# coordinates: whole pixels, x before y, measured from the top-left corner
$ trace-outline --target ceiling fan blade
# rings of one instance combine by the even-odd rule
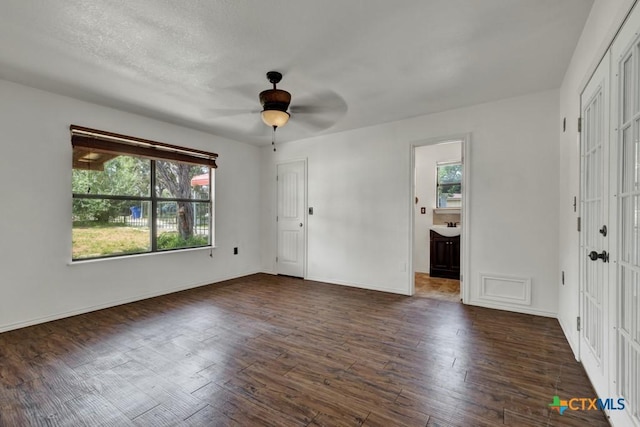
[[[249,131],[252,135],[261,136],[265,136],[265,137],[271,134],[272,130],[272,128],[263,123],[259,118]]]
[[[290,121],[294,127],[298,126],[308,131],[319,132],[330,128],[336,124],[337,120],[332,117],[328,118],[326,117],[322,117],[316,114],[296,114]]]
[[[313,93],[309,95],[298,98],[294,97],[294,101],[290,111],[297,113],[319,113],[329,111],[339,114],[344,114],[347,110],[347,104],[341,96],[332,91],[327,90],[320,93]]]
[[[243,84],[239,85],[236,85],[212,89],[212,94],[215,98],[220,99],[226,102],[230,102],[237,103],[239,100],[242,104],[249,103],[255,104],[258,100],[258,93],[262,90],[264,90],[263,85],[261,86],[257,84]]]
[[[215,120],[217,118],[229,117],[233,116],[255,114],[261,112],[258,110],[251,110],[247,108],[208,108],[207,112],[210,118]]]
[[[342,118],[347,111],[347,104],[341,96],[332,91],[324,91],[324,92],[312,94],[298,99],[294,98],[294,102],[290,109],[292,117],[292,121],[300,122],[300,124],[310,129],[318,131],[330,128]]]

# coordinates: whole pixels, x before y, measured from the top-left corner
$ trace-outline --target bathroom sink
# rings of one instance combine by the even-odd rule
[[[452,237],[459,236],[461,233],[461,228],[460,226],[452,227],[448,227],[445,225],[434,225],[430,227],[430,231],[431,230],[443,236],[448,237]]]

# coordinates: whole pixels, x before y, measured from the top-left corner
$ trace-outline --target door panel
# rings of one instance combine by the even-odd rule
[[[277,270],[278,274],[300,277],[304,277],[306,237],[305,228],[305,209],[306,165],[304,161],[299,161],[277,165],[277,204],[278,208],[277,217]]]
[[[612,413],[612,421],[617,425],[631,425],[640,426],[640,236],[640,148],[639,144],[640,124],[640,63],[640,52],[638,30],[640,30],[640,10],[635,10],[630,17],[612,46],[613,69],[616,74],[614,85],[614,97],[613,122],[617,130],[613,136],[615,142],[612,155],[612,168],[616,173],[612,175],[612,189],[611,212],[616,218],[616,240],[615,251],[616,265],[611,279],[615,284],[612,322],[615,326],[615,333],[610,345],[615,349],[615,357],[612,362],[611,376],[615,379],[611,394],[625,399],[626,410],[621,413]]]
[[[603,59],[591,80],[583,92],[581,100],[583,123],[581,146],[581,214],[582,222],[580,255],[581,275],[580,299],[581,313],[580,357],[591,380],[598,394],[604,396],[608,394],[608,348],[606,344],[608,336],[608,272],[609,265],[604,254],[609,252],[609,239],[604,227],[608,227],[608,189],[609,117],[609,83],[610,58],[608,54]],[[591,259],[591,254],[601,255],[602,258]]]

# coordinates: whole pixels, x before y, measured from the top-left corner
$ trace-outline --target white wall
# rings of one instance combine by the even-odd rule
[[[630,0],[596,0],[578,43],[560,89],[560,109],[559,124],[565,116],[567,120],[567,131],[560,133],[559,210],[559,252],[560,272],[565,271],[565,285],[559,286],[559,306],[558,319],[576,355],[579,336],[576,326],[576,319],[579,315],[579,235],[577,231],[577,218],[580,212],[573,212],[573,198],[579,196],[579,135],[577,131],[577,119],[580,115],[580,95],[590,77],[609,45],[634,1]]]
[[[260,153],[257,147],[84,102],[0,80],[0,120],[1,138],[0,177],[3,204],[0,215],[0,331],[150,296],[210,283],[260,271],[259,220],[259,187]],[[207,250],[147,255],[105,260],[69,265],[71,254],[71,162],[72,154],[69,131],[70,123],[215,152],[220,155],[216,175],[216,248],[211,259]],[[239,255],[232,255],[233,246],[239,246]]]
[[[413,198],[411,193],[410,145],[448,135],[471,133],[470,158],[465,161],[470,193],[468,209],[470,224],[470,277],[464,278],[471,291],[470,303],[551,316],[557,314],[558,258],[558,91],[546,91],[520,97],[280,145],[276,154],[269,148],[263,148],[262,201],[263,205],[262,238],[263,271],[275,273],[275,163],[304,157],[308,159],[308,199],[316,214],[308,218],[308,263],[307,278],[405,294],[409,293],[410,221]],[[479,281],[480,273],[531,278],[531,305],[508,304],[480,299]]]
[[[461,161],[461,142],[456,142],[415,147],[415,195],[419,200],[418,204],[414,204],[415,214],[414,237],[413,268],[416,272],[429,273],[430,265],[430,236],[429,229],[433,224],[433,210],[436,206],[436,164],[442,161]],[[425,207],[425,214],[421,214],[420,207]]]

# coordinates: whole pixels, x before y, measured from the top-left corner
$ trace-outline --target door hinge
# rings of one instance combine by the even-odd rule
[[[573,201],[573,206],[574,212],[577,212],[577,198],[578,197],[574,196]]]
[[[276,257],[276,264],[278,261],[278,257]]]
[[[279,177],[280,176],[276,175],[276,181],[279,181]]]
[[[581,329],[581,319],[578,315],[577,320],[577,331],[580,331]]]
[[[577,231],[580,232],[581,232],[581,217],[577,217]]]
[[[279,222],[279,218],[278,215],[276,218],[276,222]]]
[[[578,132],[580,133],[582,129],[582,119],[580,116],[578,119]]]

